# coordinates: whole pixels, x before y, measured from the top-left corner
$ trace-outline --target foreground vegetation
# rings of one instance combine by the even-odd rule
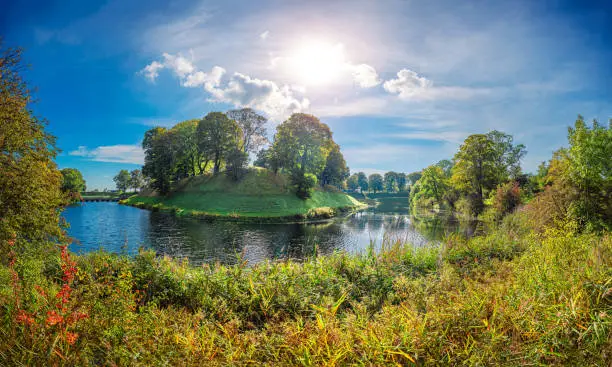
[[[500,229],[486,236],[467,241],[452,237],[443,246],[417,249],[398,243],[386,244],[384,250],[357,256],[342,254],[308,259],[302,263],[288,261],[236,266],[208,265],[198,268],[144,251],[133,259],[101,252],[75,258],[64,252],[61,257],[48,262],[21,256],[0,269],[0,311],[1,329],[0,360],[4,365],[33,364],[201,365],[240,364],[300,365],[389,364],[533,364],[606,365],[612,356],[612,237],[574,233],[572,226],[538,235],[529,234],[523,214],[508,217]]]
[[[171,211],[179,215],[186,215],[209,218],[255,220],[294,220],[320,218],[328,218],[336,214],[340,211],[356,209],[363,205],[353,198],[337,190],[314,190],[310,198],[304,200],[299,198],[292,192],[288,178],[283,175],[275,174],[263,168],[251,168],[238,183],[224,175],[213,175],[193,177],[182,181],[178,187],[172,194],[165,196],[153,195],[147,196],[143,193],[129,198],[120,203],[153,210]]]

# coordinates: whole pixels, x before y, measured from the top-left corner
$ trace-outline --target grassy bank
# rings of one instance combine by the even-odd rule
[[[0,364],[115,365],[418,365],[607,365],[612,347],[612,244],[610,235],[576,234],[569,228],[536,236],[524,228],[522,217],[512,216],[494,233],[467,241],[453,237],[440,247],[416,249],[404,244],[386,244],[384,251],[354,256],[343,254],[312,258],[304,262],[267,262],[252,267],[211,265],[195,268],[145,251],[133,259],[105,253],[95,253],[81,257],[66,255],[55,261],[22,258],[0,271],[0,317],[1,327]]]
[[[290,220],[316,218],[329,218],[344,210],[356,209],[362,205],[355,199],[341,192],[319,190],[315,190],[311,198],[304,200],[299,199],[290,189],[285,177],[273,174],[264,169],[252,169],[241,181],[235,182],[223,175],[212,177],[197,177],[186,180],[173,192],[165,197],[153,196],[133,196],[120,203],[147,209],[171,211],[179,215],[188,215],[209,218],[255,220]]]

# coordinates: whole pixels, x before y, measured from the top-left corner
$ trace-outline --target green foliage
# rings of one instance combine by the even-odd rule
[[[399,174],[395,172],[391,171],[384,173],[383,182],[384,190],[388,192],[395,192],[399,191],[398,176]]]
[[[328,154],[337,146],[333,141],[331,131],[327,125],[322,123],[315,116],[301,113],[295,113],[287,120],[278,126],[272,149],[278,161],[278,165],[288,172],[294,184],[301,191],[297,194],[302,198],[309,190],[303,191],[313,180],[304,176],[309,175],[319,176],[325,170]],[[344,171],[341,166],[344,160],[339,150],[332,161],[339,167],[331,168],[328,173],[339,173],[343,175]],[[335,180],[335,177],[328,177]]]
[[[598,230],[604,228],[608,230],[612,229],[612,119],[607,127],[600,125],[597,121],[593,121],[592,127],[588,128],[580,115],[574,125],[574,128],[568,128],[568,141],[570,146],[568,152],[568,180],[576,190],[577,197],[571,209],[575,219],[581,222],[583,226]]]
[[[230,119],[224,114],[220,112],[211,112],[204,117],[198,124],[197,133],[197,139],[199,148],[201,153],[212,160],[213,164],[213,174],[219,173],[223,159],[224,161],[234,149],[238,149],[241,143],[241,131],[236,121]]]
[[[136,191],[138,191],[146,185],[146,181],[144,176],[143,175],[141,170],[137,169],[130,171],[130,176],[129,187],[135,190]]]
[[[65,168],[60,171],[62,175],[62,183],[61,190],[70,197],[77,201],[80,197],[80,193],[86,191],[86,183],[80,171],[76,169],[72,168]]]
[[[172,174],[175,160],[171,149],[167,148],[172,144],[167,133],[167,129],[159,127],[155,127],[146,132],[143,141],[142,146],[145,153],[145,163],[143,167],[143,174],[151,179],[150,186],[163,195],[167,194],[171,190]]]
[[[240,145],[238,148],[245,153],[253,153],[258,151],[260,147],[261,147],[268,142],[267,135],[267,130],[265,126],[267,119],[250,108],[242,108],[244,109],[228,111],[227,116],[236,122],[239,127],[241,132]]]
[[[378,192],[383,191],[384,189],[384,183],[383,176],[379,175],[381,174],[371,174],[368,178],[368,185],[369,191]]]
[[[347,189],[351,191],[355,191],[360,187],[359,184],[358,174],[352,174],[347,180]]]
[[[119,171],[119,173],[112,179],[115,183],[117,188],[120,192],[124,192],[128,190],[129,187],[131,187],[131,177],[130,172],[124,169],[123,169]]]
[[[411,207],[415,209],[420,208],[435,209],[439,209],[445,206],[445,195],[450,191],[449,184],[449,179],[442,168],[438,165],[433,165],[424,169],[419,180],[412,187],[410,197]]]
[[[369,187],[369,182],[368,178],[365,174],[364,172],[358,172],[357,175],[358,180],[358,184],[361,189],[362,192],[364,192],[368,191]]]
[[[417,248],[397,242],[385,242],[380,250],[356,255],[341,253],[307,259],[303,262],[285,261],[254,264],[189,266],[186,262],[158,257],[152,252],[141,252],[133,259],[101,252],[76,257],[76,277],[68,285],[72,293],[65,306],[74,315],[83,315],[64,333],[46,321],[48,311],[63,284],[57,258],[51,261],[50,272],[35,271],[43,267],[26,260],[18,269],[19,295],[31,294],[15,303],[13,297],[0,297],[0,365],[79,365],[102,364],[131,365],[241,365],[245,364],[298,365],[490,365],[536,364],[541,365],[606,365],[611,347],[612,311],[610,300],[612,257],[612,238],[593,234],[576,235],[572,230],[550,231],[540,237],[531,235],[519,212],[508,217],[491,234],[467,240],[453,235],[439,247]],[[0,295],[14,294],[10,269],[0,266]]]
[[[333,143],[330,151],[326,158],[326,163],[324,168],[320,175],[319,180],[321,186],[331,185],[340,188],[349,175],[350,173],[349,169],[337,143]]]
[[[420,179],[422,175],[421,171],[417,171],[419,172],[414,172],[410,173],[405,177],[407,177],[407,181],[412,185],[416,184],[416,182]]]
[[[229,153],[226,158],[226,174],[230,177],[235,181],[239,180],[241,178],[246,174],[247,170],[248,158],[248,154],[240,149],[236,148]]]
[[[297,196],[302,199],[306,199],[311,197],[313,193],[313,190],[317,183],[317,177],[313,174],[307,173],[300,175],[301,174],[291,176],[291,181],[295,187],[295,191]]]
[[[21,49],[7,48],[0,43],[0,252],[2,256],[0,262],[4,263],[9,260],[6,255],[10,250],[9,241],[19,252],[29,248],[48,245],[50,241],[57,240],[63,236],[59,227],[60,213],[59,208],[66,202],[61,190],[62,176],[53,160],[57,153],[55,146],[55,138],[45,131],[45,121],[34,115],[32,111],[33,98],[29,87],[20,75],[25,65],[21,62]]]

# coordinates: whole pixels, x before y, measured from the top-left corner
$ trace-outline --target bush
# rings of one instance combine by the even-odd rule
[[[302,175],[298,173],[291,176],[291,181],[295,188],[296,194],[299,198],[304,199],[310,198],[312,194],[313,190],[317,183],[317,177],[313,174],[306,173]]]
[[[248,158],[248,154],[238,149],[233,149],[229,154],[226,161],[226,174],[235,181],[237,181],[245,175],[247,171]]]

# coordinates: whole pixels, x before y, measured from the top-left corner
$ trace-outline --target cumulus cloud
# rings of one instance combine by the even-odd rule
[[[306,98],[296,96],[305,92],[301,88],[285,85],[280,86],[273,81],[254,78],[240,73],[234,73],[226,82],[221,83],[226,70],[219,66],[214,66],[210,72],[204,72],[198,69],[191,61],[180,55],[174,55],[163,53],[163,62],[155,61],[145,67],[141,72],[145,77],[153,81],[158,75],[160,70],[165,68],[171,70],[181,81],[181,85],[185,87],[201,87],[211,94],[210,102],[218,102],[229,103],[237,107],[250,107],[268,114],[271,119],[278,120],[286,117],[292,113],[302,111],[308,108],[311,102]]]
[[[163,53],[163,62],[154,61],[140,71],[149,81],[154,81],[159,75],[159,71],[165,68],[174,72],[181,80],[181,84],[186,87],[219,86],[221,79],[225,73],[225,69],[216,65],[208,73],[198,70],[190,60],[180,55],[175,55]]]
[[[164,68],[164,65],[156,61],[153,61],[152,63],[148,65],[141,71],[146,78],[153,82],[159,75],[159,71]]]
[[[299,112],[308,108],[310,103],[308,99],[295,96],[296,90],[287,85],[281,86],[270,80],[263,80],[255,78],[239,73],[235,73],[225,86],[215,87],[208,86],[206,89],[210,92],[212,96],[211,101],[230,103],[238,107],[250,107],[264,112],[269,115],[272,119],[281,119],[295,112]]]
[[[423,95],[432,86],[432,82],[424,77],[419,76],[416,72],[408,69],[402,69],[397,74],[397,78],[385,81],[383,86],[386,91],[393,94],[397,94],[400,98],[409,99]]]
[[[383,86],[386,91],[392,94],[396,94],[399,98],[407,100],[423,100],[446,99],[463,100],[491,94],[494,90],[487,88],[473,88],[450,86],[434,86],[432,81],[409,69],[402,69],[397,74],[397,78],[391,79],[384,82]]]
[[[67,153],[72,156],[77,156],[87,158],[93,161],[102,162],[127,163],[130,164],[144,164],[144,152],[139,145],[113,145],[109,146],[101,146],[93,149],[89,149],[85,146],[79,146],[78,149]]]
[[[376,86],[381,82],[376,71],[372,66],[365,64],[361,64],[357,65],[351,65],[352,70],[354,79],[360,87],[365,88],[370,88]]]

